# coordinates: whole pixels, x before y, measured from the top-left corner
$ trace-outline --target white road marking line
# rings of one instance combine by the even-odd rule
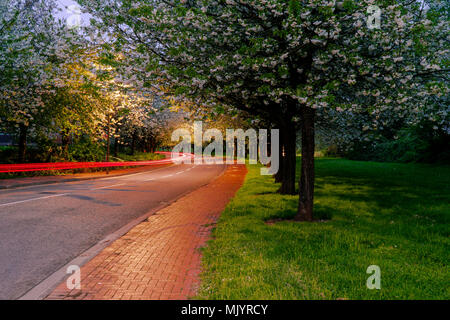
[[[66,194],[61,194],[53,195],[42,197],[35,198],[24,200],[7,203],[1,204],[0,203],[0,207],[3,206],[13,205],[36,200],[45,199],[62,196],[68,195],[68,193],[64,193]]]
[[[0,207],[5,206],[23,203],[31,201],[45,199],[69,195],[71,193],[66,193],[62,194],[59,194],[42,197],[35,198],[18,201],[8,203],[0,204]],[[107,186],[91,189],[89,190],[96,190],[108,188],[116,186],[124,185],[124,183],[120,183],[122,184],[118,184]],[[177,174],[178,174],[189,171],[194,168],[198,166],[196,165],[193,166],[183,171],[176,173]],[[139,174],[150,173],[148,172],[141,172],[143,173],[139,173],[128,175],[123,176],[123,177],[127,177],[135,175],[141,175]],[[107,180],[116,178],[118,177],[111,177],[107,178],[99,179],[100,180]],[[163,176],[161,178],[173,177],[173,173],[169,175]],[[151,171],[156,171],[167,168],[172,166],[167,166],[169,167],[159,168]],[[149,181],[156,180],[156,178],[152,178],[148,179],[143,181]]]
[[[130,177],[131,176],[155,172],[164,169],[169,168],[174,166],[176,164],[172,164],[161,168],[133,174],[127,174],[115,176],[105,178],[91,179],[94,180],[99,180],[97,181],[116,179],[121,180],[124,178]],[[83,183],[87,181],[89,181],[89,179],[81,179],[77,181],[61,182],[52,183],[51,186],[56,186],[62,184],[70,184]],[[17,190],[23,190],[23,189],[40,187],[43,185],[29,185],[31,186],[26,186],[15,188]]]
[[[151,173],[164,169],[169,168],[174,166],[174,164],[172,164],[164,167],[142,172],[132,174],[128,174],[104,178],[98,179],[101,180],[107,180],[116,179],[121,180],[124,178],[126,178],[138,175],[147,174]]]
[[[138,175],[144,174],[148,174],[150,172],[140,172],[142,173],[138,173],[126,175],[113,176],[113,177],[98,179],[101,180],[109,180],[113,179],[122,180],[125,178],[126,178]]]
[[[89,189],[92,190],[96,190],[108,188],[117,186],[126,185],[123,183],[119,183],[121,184],[116,184],[108,186],[101,187],[97,188]]]
[[[0,207],[5,206],[23,203],[31,201],[45,199],[62,196],[69,195],[69,193],[65,193],[63,194],[52,195],[48,196],[35,198],[18,201],[8,203],[0,204]],[[127,177],[149,173],[170,167],[172,166],[166,166],[168,167],[159,168],[155,170],[153,170],[149,172],[143,172],[134,174],[126,175],[123,176],[124,178]],[[121,184],[115,184],[113,185],[96,188],[90,189],[88,190],[97,190],[114,187],[117,186],[124,185],[124,183],[119,183]],[[190,171],[192,169],[196,167],[196,165],[193,166],[183,171],[177,172],[175,175],[180,174],[184,172]],[[118,177],[111,177],[107,178],[99,179],[99,181],[103,180],[107,180],[120,178],[120,176]],[[160,178],[165,178],[172,177],[174,174],[171,174],[169,175],[163,176]],[[156,178],[150,178],[143,181],[151,181],[156,180]]]
[[[5,206],[23,203],[32,201],[36,200],[40,200],[45,199],[69,195],[69,193],[65,193],[63,194],[59,194],[42,197],[35,198],[23,200],[12,202],[1,204],[0,203],[0,207]],[[124,185],[124,183],[120,183],[122,184],[118,184],[101,187],[97,188],[89,189],[90,190],[96,190],[108,188],[117,186]],[[81,191],[83,190],[79,190],[77,191]]]

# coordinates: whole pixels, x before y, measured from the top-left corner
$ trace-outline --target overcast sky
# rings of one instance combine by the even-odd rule
[[[76,1],[72,0],[58,0],[56,1],[59,5],[59,6],[62,10],[57,16],[63,19],[64,19],[70,24],[76,23],[77,19],[81,19],[81,25],[85,25],[89,24],[89,15],[85,14],[78,15],[76,12],[76,8],[79,7],[79,6]]]

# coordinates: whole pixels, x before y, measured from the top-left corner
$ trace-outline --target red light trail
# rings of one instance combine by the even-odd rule
[[[180,161],[188,157],[193,157],[193,154],[165,152],[156,152],[168,156],[166,159],[143,161],[106,162],[66,162],[44,163],[9,164],[0,164],[0,173],[28,172],[35,171],[67,170],[71,169],[88,168],[114,167],[135,166],[144,166],[171,163],[175,161]]]

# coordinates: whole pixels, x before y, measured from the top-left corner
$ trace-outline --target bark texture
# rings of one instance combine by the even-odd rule
[[[23,163],[25,160],[26,155],[27,137],[28,131],[28,127],[22,124],[19,128],[20,132],[19,130],[18,153],[18,161],[19,163]]]
[[[283,152],[284,156],[280,159],[281,167],[281,188],[277,191],[281,194],[295,194],[295,181],[296,159],[296,129],[294,123],[287,123],[281,131],[284,131],[281,135],[281,143],[283,146]]]
[[[295,216],[295,220],[300,221],[313,221],[313,215],[314,185],[315,178],[314,167],[315,133],[315,110],[307,107],[302,107],[300,111],[302,123],[302,127],[301,131],[302,135],[301,140],[302,147],[301,170],[301,174],[299,184],[299,203],[297,215]]]

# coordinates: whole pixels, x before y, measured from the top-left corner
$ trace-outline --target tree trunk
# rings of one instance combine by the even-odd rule
[[[116,136],[114,139],[114,143],[113,156],[117,158],[118,154],[118,139]]]
[[[284,158],[283,137],[283,133],[284,131],[281,127],[279,130],[280,137],[279,146],[279,168],[278,172],[274,175],[275,182],[277,183],[281,183],[283,179],[283,170],[285,166],[284,165]]]
[[[295,220],[300,221],[313,221],[313,209],[314,187],[315,174],[314,169],[315,132],[315,128],[314,123],[315,119],[315,109],[307,107],[301,107],[300,113],[302,122],[302,136],[301,142],[302,146],[301,169],[301,175],[299,183],[299,205],[297,215],[295,216]]]
[[[18,161],[19,163],[23,163],[25,161],[26,151],[27,139],[28,127],[22,124],[21,123],[20,127],[18,147]]]
[[[156,142],[155,138],[152,137],[150,140],[149,145],[149,151],[150,153],[154,153],[156,148]]]
[[[70,141],[70,136],[66,133],[62,133],[61,140],[62,148],[64,157],[67,159],[69,154],[68,149]]]
[[[281,186],[277,193],[284,194],[295,194],[295,181],[296,159],[296,133],[295,124],[290,123],[285,126],[285,129],[282,138],[284,151],[284,155],[282,163],[282,177]]]
[[[132,136],[131,149],[131,155],[134,155],[135,154],[136,142],[136,135],[134,132]]]

